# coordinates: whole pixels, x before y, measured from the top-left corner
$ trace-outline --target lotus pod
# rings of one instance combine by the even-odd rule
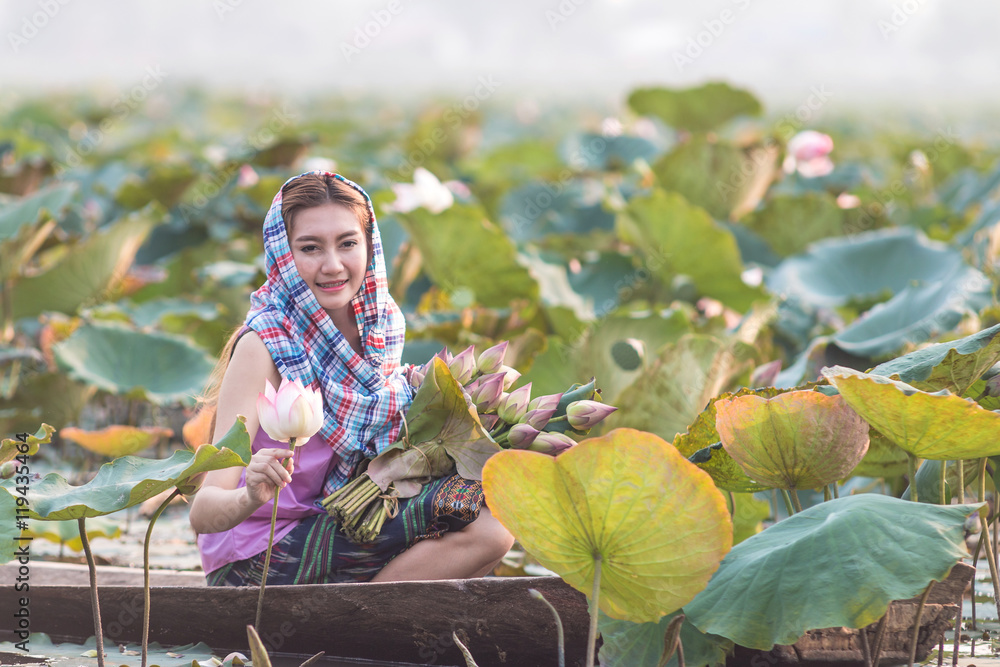
[[[869,425],[839,396],[827,396],[819,392],[804,390],[785,393],[769,398],[747,395],[719,400],[716,404],[716,426],[724,448],[752,480],[782,489],[811,488],[820,487],[847,476],[862,459],[869,446]]]

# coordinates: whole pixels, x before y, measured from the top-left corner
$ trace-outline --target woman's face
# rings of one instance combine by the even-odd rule
[[[322,307],[337,321],[342,321],[338,316],[343,316],[351,300],[360,290],[367,270],[368,256],[366,236],[359,220],[348,208],[333,203],[296,212],[291,227],[290,244],[295,265],[300,275],[309,287]]]

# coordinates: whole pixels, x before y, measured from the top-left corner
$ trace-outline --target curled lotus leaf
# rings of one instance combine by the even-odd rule
[[[112,458],[132,455],[156,444],[163,437],[169,438],[173,436],[173,429],[158,427],[138,427],[123,425],[113,425],[96,431],[90,431],[73,427],[68,427],[60,430],[60,436],[74,442],[87,450]]]
[[[706,584],[732,543],[732,524],[724,498],[707,474],[686,460],[673,446],[651,433],[624,428],[584,441],[556,457],[524,450],[504,450],[490,459],[484,468],[483,483],[487,502],[494,515],[513,533],[528,552],[578,590],[590,595],[600,563],[598,607],[610,617],[639,623],[654,622],[691,600]]]
[[[49,443],[52,435],[55,431],[55,428],[48,424],[43,423],[39,429],[35,434],[21,434],[24,439],[16,438],[6,438],[0,441],[0,464],[10,461],[20,454],[25,454],[30,456],[36,453],[41,445]]]
[[[801,390],[784,393],[770,398],[748,395],[719,400],[716,404],[717,415],[716,426],[724,447],[750,478],[777,488],[787,489],[820,487],[847,476],[862,459],[869,446],[869,425],[839,396],[827,396],[819,392]]]
[[[1000,414],[985,409],[973,402],[952,394],[944,390],[932,393],[921,391],[908,384],[881,376],[862,373],[845,367],[836,366],[824,370],[824,375],[834,384],[851,407],[876,429],[905,451],[920,458],[938,460],[972,459],[1000,455],[1000,441],[996,437],[1000,424]]]

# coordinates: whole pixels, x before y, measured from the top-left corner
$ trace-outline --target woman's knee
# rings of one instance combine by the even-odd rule
[[[485,506],[480,512],[479,517],[462,532],[468,531],[469,536],[475,540],[475,544],[479,546],[492,557],[498,560],[504,556],[514,544],[515,538],[490,512]]]

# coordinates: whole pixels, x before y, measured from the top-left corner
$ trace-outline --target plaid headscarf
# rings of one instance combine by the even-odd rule
[[[267,278],[264,284],[253,293],[245,324],[259,334],[282,377],[301,380],[305,385],[323,391],[325,423],[317,435],[333,448],[337,457],[323,488],[327,495],[344,484],[361,458],[375,456],[396,440],[402,423],[401,411],[405,411],[412,401],[413,392],[399,367],[405,335],[405,319],[388,291],[386,270],[380,236],[371,199],[361,187],[338,174],[316,171],[310,173],[330,176],[355,189],[364,196],[372,224],[371,236],[372,253],[361,290],[349,303],[360,326],[364,357],[358,356],[319,303],[296,269],[282,216],[282,191],[277,192],[265,219],[263,232]]]

